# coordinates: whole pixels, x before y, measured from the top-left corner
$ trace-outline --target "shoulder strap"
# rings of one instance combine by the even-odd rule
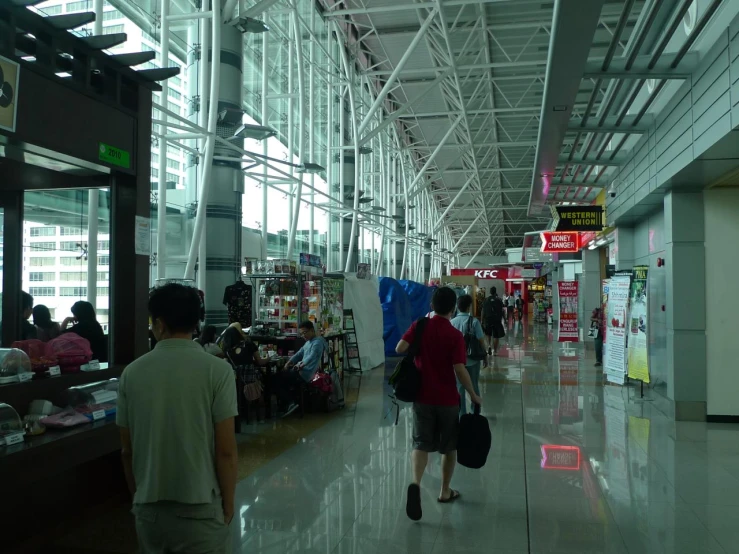
[[[415,356],[420,350],[420,346],[424,330],[429,320],[428,316],[419,319],[416,323],[416,329],[415,338],[408,351],[408,355]]]

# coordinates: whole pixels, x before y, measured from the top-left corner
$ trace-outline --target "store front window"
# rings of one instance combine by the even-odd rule
[[[73,306],[79,301],[92,303],[98,321],[107,335],[109,307],[110,199],[109,189],[97,190],[97,230],[92,250],[88,233],[90,217],[95,212],[90,207],[90,198],[96,198],[89,189],[53,190],[31,191],[24,193],[24,213],[22,247],[22,289],[33,297],[33,307],[43,306],[49,309],[53,321],[70,330],[77,320],[72,312]],[[32,315],[28,321],[39,326]]]

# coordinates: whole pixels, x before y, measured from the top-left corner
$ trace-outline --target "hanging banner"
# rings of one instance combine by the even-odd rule
[[[559,342],[579,342],[578,315],[578,281],[558,281],[559,301]]]
[[[647,286],[648,266],[635,266],[632,271],[632,276],[630,294],[630,309],[628,349],[628,377],[634,379],[649,383],[648,350],[648,299]]]
[[[609,280],[606,319],[606,345],[604,355],[604,365],[606,375],[609,381],[619,384],[624,384],[626,373],[626,323],[628,311],[628,303],[630,283],[630,275],[616,275]]]

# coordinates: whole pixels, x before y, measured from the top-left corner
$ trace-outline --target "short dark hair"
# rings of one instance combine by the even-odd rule
[[[194,287],[187,286],[176,283],[171,283],[153,289],[149,296],[148,309],[152,322],[160,318],[170,332],[183,333],[195,331],[199,321],[201,308],[200,298],[197,291]]]
[[[28,293],[22,290],[21,295],[21,311],[25,311],[33,308],[34,298]]]
[[[459,311],[464,312],[468,312],[473,302],[473,299],[471,295],[466,294],[459,297],[457,301],[457,307]]]
[[[309,331],[315,332],[315,328],[313,323],[309,320],[307,320],[300,323],[299,328],[304,330]]]
[[[491,287],[490,294],[492,296],[496,296],[497,294],[497,290],[495,286]]]
[[[445,286],[444,287],[440,287],[435,290],[432,296],[431,304],[434,311],[438,314],[445,315],[451,313],[455,308],[457,297],[455,291],[449,287]]]

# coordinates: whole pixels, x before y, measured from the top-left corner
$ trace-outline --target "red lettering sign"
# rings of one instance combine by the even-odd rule
[[[542,457],[541,466],[543,469],[566,470],[576,471],[580,469],[581,461],[581,453],[580,448],[576,446],[558,445],[542,445],[541,449]]]
[[[508,277],[508,268],[488,268],[486,269],[462,268],[451,269],[451,276],[474,276],[480,279],[484,279],[493,280],[491,279],[506,280]]]
[[[541,252],[546,253],[572,253],[580,251],[580,238],[578,232],[558,232],[541,232],[542,243]]]

